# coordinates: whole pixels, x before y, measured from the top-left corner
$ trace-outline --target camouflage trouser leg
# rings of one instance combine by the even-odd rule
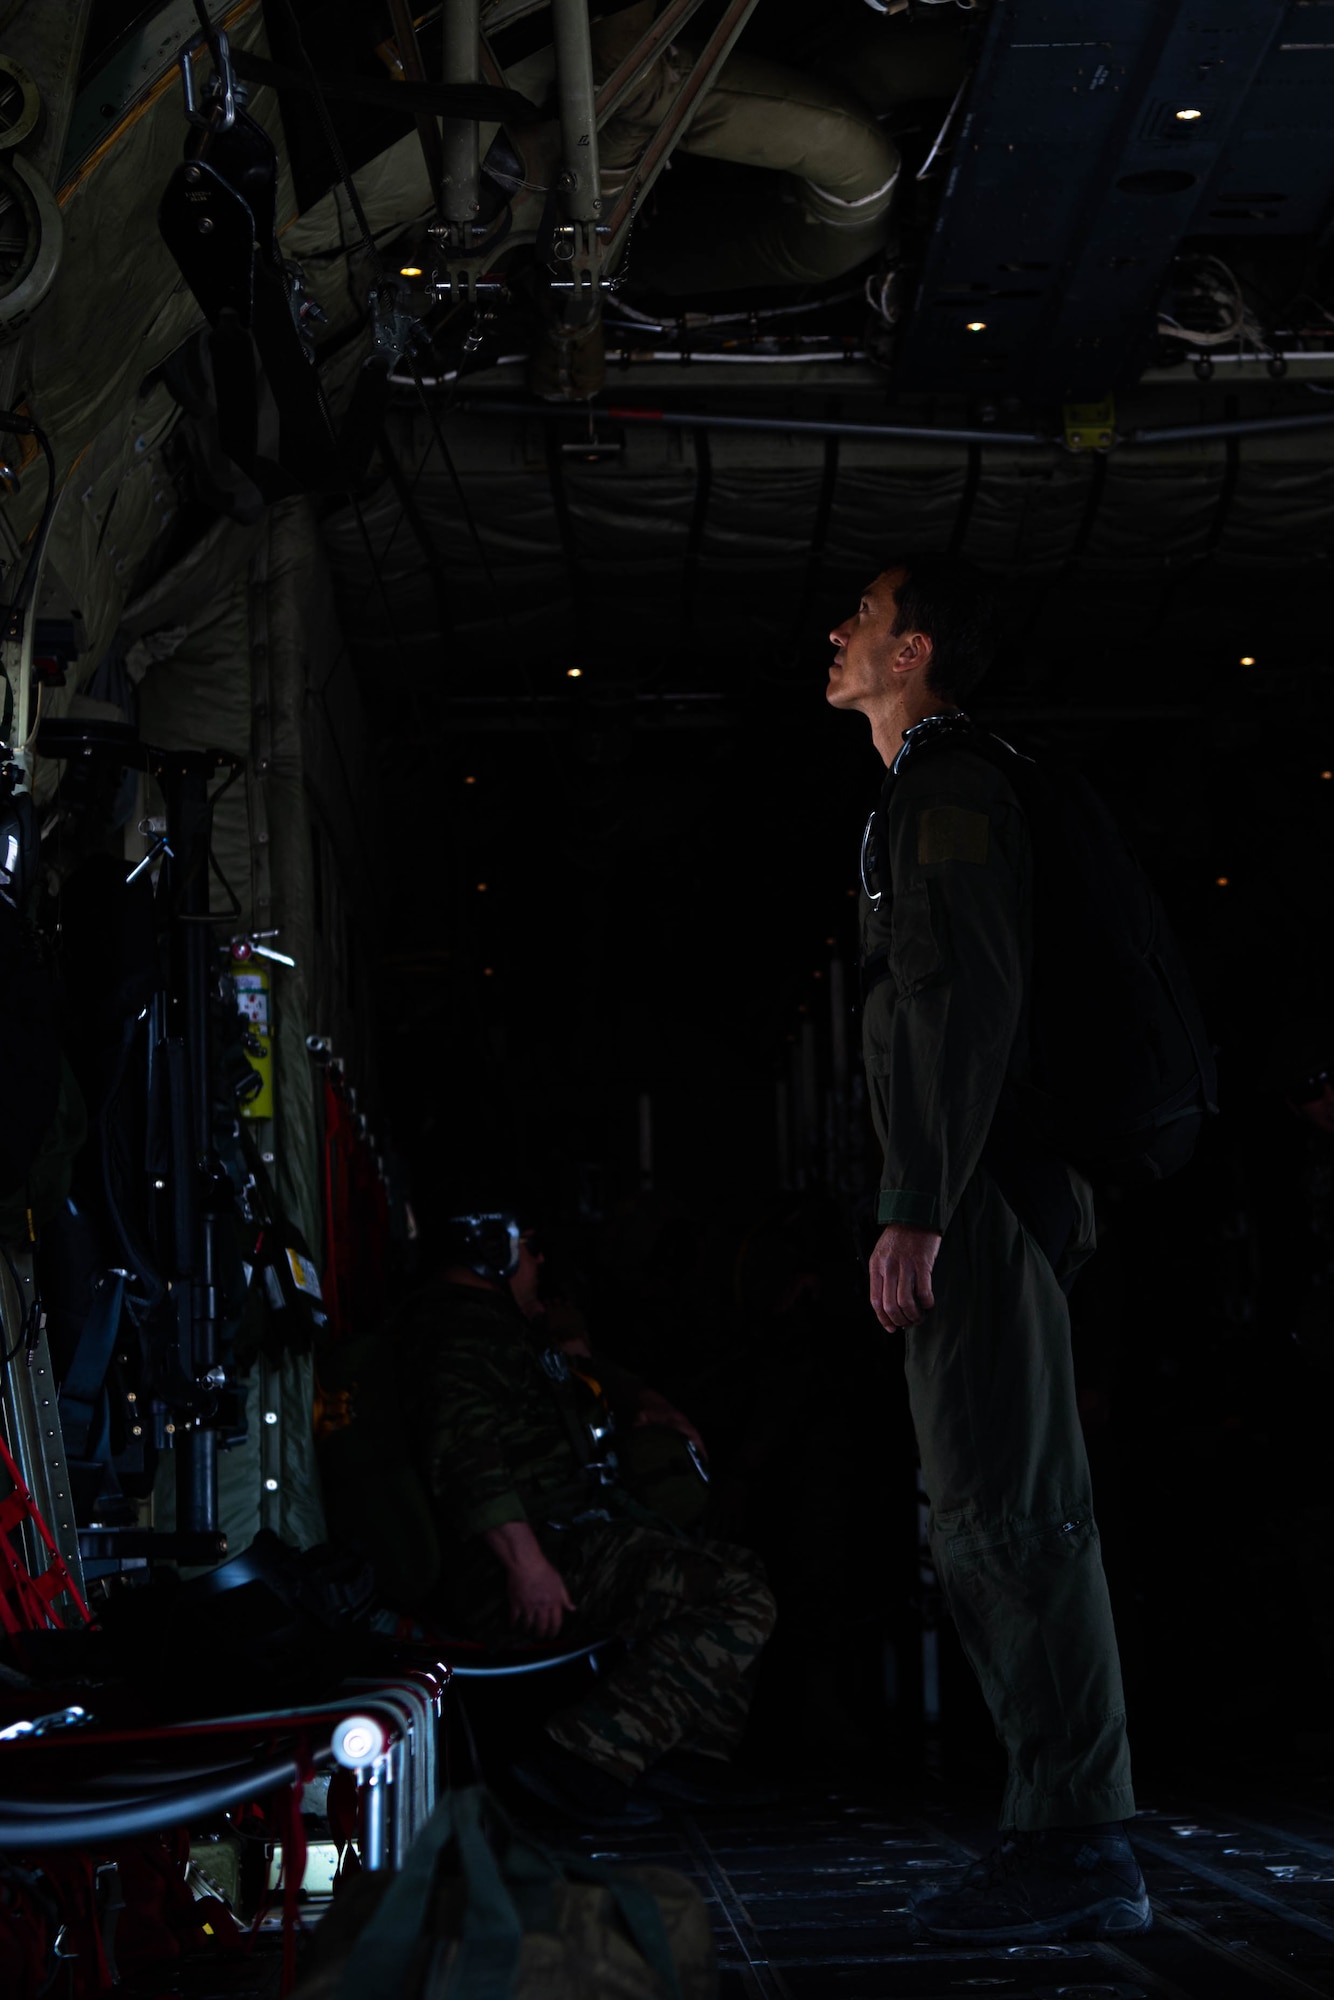
[[[628,1782],[679,1742],[705,1753],[726,1757],[742,1732],[749,1702],[748,1672],[774,1625],[775,1605],[758,1558],[748,1551],[717,1543],[694,1544],[642,1525],[596,1522],[542,1537],[545,1548],[564,1578],[576,1605],[578,1632],[615,1634],[631,1643],[588,1698],[552,1717],[546,1728],[553,1740]]]

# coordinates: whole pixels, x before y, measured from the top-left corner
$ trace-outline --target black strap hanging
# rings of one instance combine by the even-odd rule
[[[197,36],[180,55],[190,133],[184,159],[171,178],[159,209],[160,232],[212,328],[212,353],[221,441],[227,454],[270,500],[301,491],[349,489],[363,472],[388,399],[388,374],[410,339],[414,323],[396,307],[395,287],[377,283],[369,298],[375,343],[358,377],[341,434],[336,430],[315,365],[310,330],[319,310],[306,298],[299,269],[282,258],[277,237],[277,151],[267,132],[243,109],[244,94],[224,31],[207,36],[216,69],[202,108],[196,100],[191,63],[206,38]],[[279,413],[277,457],[264,456],[259,449],[259,369],[267,380]]]

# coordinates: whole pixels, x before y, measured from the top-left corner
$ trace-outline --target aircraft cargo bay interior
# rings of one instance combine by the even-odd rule
[[[987,1989],[1021,2000],[1255,2000],[1334,1993],[1334,0],[61,0],[0,0],[0,1992],[9,2000],[924,2000]]]

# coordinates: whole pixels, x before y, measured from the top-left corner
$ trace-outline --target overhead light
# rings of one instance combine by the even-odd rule
[[[582,678],[583,670],[576,666],[567,669],[567,678]]]
[[[477,883],[476,888],[478,893],[484,893],[487,891],[488,885],[485,881]]]
[[[400,268],[399,275],[405,278],[414,279],[422,277],[424,273],[422,267],[410,265]]]
[[[975,333],[985,330],[986,322],[975,321],[967,323],[967,330]]]
[[[1229,886],[1229,878],[1226,876],[1219,876],[1216,880],[1216,886],[1223,887]]]
[[[466,775],[463,781],[465,785],[470,786],[475,785],[477,779],[472,775]]]
[[[494,968],[490,966],[483,967],[483,976],[488,977],[492,977],[494,974]]]
[[[1325,770],[1320,773],[1321,779],[1327,781],[1334,780],[1334,771],[1329,770]]]
[[[1194,122],[1199,120],[1203,114],[1199,108],[1183,108],[1177,110],[1175,114],[1176,119],[1181,122]]]
[[[1239,664],[1244,667],[1249,667],[1255,665],[1256,661],[1254,656],[1240,656]]]

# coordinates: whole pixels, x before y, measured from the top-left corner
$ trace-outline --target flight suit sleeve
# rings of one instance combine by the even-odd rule
[[[943,1232],[978,1164],[997,1106],[1021,1022],[1025,988],[1024,915],[1031,882],[1027,832],[1017,802],[984,781],[977,789],[942,782],[929,771],[900,782],[889,807],[888,840],[893,899],[887,978],[868,998],[864,1036],[868,1087],[884,1154],[877,1220]]]
[[[484,1341],[455,1341],[438,1358],[432,1374],[431,1391],[435,1412],[430,1461],[433,1498],[447,1511],[458,1534],[471,1538],[495,1526],[528,1519],[502,1444],[502,1414],[513,1395],[504,1373]]]

